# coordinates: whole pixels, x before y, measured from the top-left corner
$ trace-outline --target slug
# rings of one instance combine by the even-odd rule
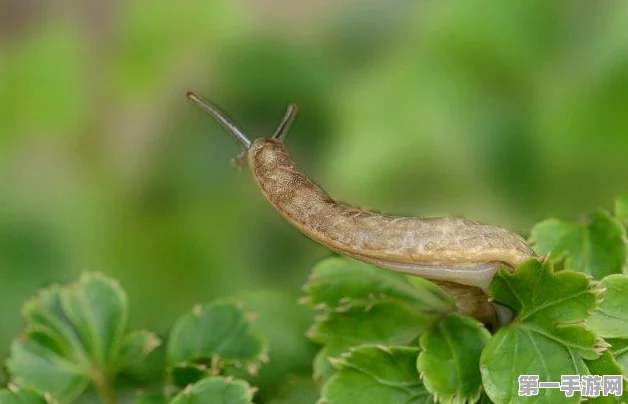
[[[191,91],[186,96],[208,112],[233,136],[239,141],[244,150],[235,160],[236,166],[241,166],[246,162],[262,195],[287,221],[311,239],[334,251],[375,266],[429,279],[438,283],[454,298],[459,310],[486,322],[495,316],[503,323],[508,321],[506,314],[498,309],[494,312],[483,294],[500,265],[512,268],[535,254],[521,236],[506,229],[461,218],[435,218],[395,217],[359,209],[337,202],[305,175],[293,161],[284,145],[286,135],[296,115],[297,109],[294,103],[290,105],[276,132],[269,138],[250,139],[219,109]]]

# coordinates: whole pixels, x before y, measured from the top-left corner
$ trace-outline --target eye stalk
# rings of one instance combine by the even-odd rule
[[[187,98],[202,108],[207,112],[237,140],[238,140],[245,150],[250,149],[252,142],[246,134],[233,123],[230,118],[214,105],[210,103],[192,91],[188,91],[186,94]]]
[[[186,93],[187,98],[199,106],[207,112],[237,140],[239,141],[246,150],[250,149],[252,142],[250,138],[223,112],[219,108],[192,91]],[[275,139],[283,143],[291,126],[298,112],[297,104],[291,103],[288,107],[286,112],[280,124],[271,138]]]
[[[272,138],[277,140],[282,143],[284,142],[288,132],[291,127],[298,112],[298,108],[296,104],[290,103],[288,108],[280,124],[275,132],[272,137]]]
[[[206,111],[241,144],[244,150],[231,160],[231,164],[237,169],[244,167],[246,162],[246,152],[250,149],[253,142],[229,117],[216,106],[203,98],[194,92],[188,90],[186,97]],[[295,118],[298,111],[297,105],[291,102],[277,129],[271,138],[283,143],[288,132]]]

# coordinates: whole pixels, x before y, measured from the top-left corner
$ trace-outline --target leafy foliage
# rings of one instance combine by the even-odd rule
[[[516,402],[527,398],[518,396],[516,390],[503,388],[511,385],[521,375],[539,375],[539,381],[558,381],[562,375],[575,374],[589,374],[584,359],[595,360],[607,345],[582,323],[595,308],[598,291],[590,283],[584,274],[567,271],[553,273],[551,262],[540,262],[533,259],[523,263],[512,275],[503,269],[498,272],[489,289],[489,293],[496,301],[513,309],[516,314],[515,320],[509,325],[499,330],[487,345],[482,355],[481,364],[484,386],[490,398],[497,402]],[[553,402],[577,402],[579,397],[568,398],[560,391],[553,389],[542,389],[537,398]]]
[[[468,401],[473,402],[478,400],[482,391],[482,383],[479,365],[480,356],[485,345],[490,340],[490,334],[484,326],[471,318],[455,313],[451,313],[441,320],[437,326],[424,333],[419,340],[422,351],[419,353],[417,366],[422,375],[423,381],[428,391],[438,397],[441,402],[451,403]]]
[[[160,344],[159,339],[151,333],[127,333],[128,304],[126,293],[118,283],[100,274],[85,274],[75,283],[64,286],[54,285],[41,291],[39,295],[24,305],[23,314],[27,322],[27,329],[11,344],[11,356],[6,364],[14,383],[20,386],[28,386],[50,394],[61,402],[68,402],[80,395],[90,382],[104,395],[109,395],[111,378],[134,363],[142,360]]]
[[[313,306],[318,312],[308,336],[322,346],[314,362],[314,374],[323,380],[321,402],[433,402],[451,403],[478,402],[494,403],[528,402],[531,398],[518,395],[518,379],[520,375],[539,375],[539,381],[560,381],[562,375],[586,375],[627,374],[628,362],[627,306],[628,282],[623,274],[627,250],[625,229],[621,222],[625,201],[616,202],[615,217],[604,211],[597,211],[576,221],[551,219],[540,223],[533,229],[530,239],[538,253],[545,258],[530,259],[511,271],[503,268],[498,271],[487,292],[491,300],[512,310],[515,318],[492,334],[474,319],[456,313],[451,300],[437,286],[418,278],[409,278],[362,263],[340,258],[328,259],[316,266],[305,288],[306,296],[303,300]],[[579,402],[579,394],[569,397],[558,389],[540,389],[534,400],[549,402]],[[594,403],[617,402],[617,396],[589,398]],[[410,356],[417,361],[411,366]],[[420,377],[412,376],[416,370]]]
[[[226,404],[250,404],[255,390],[250,388],[248,384],[244,381],[221,377],[210,377],[187,387],[172,400],[169,404],[201,404],[205,403]]]
[[[45,289],[24,305],[23,314],[27,322],[26,330],[11,344],[11,355],[7,363],[12,383],[8,389],[0,391],[0,403],[69,403],[81,395],[91,382],[103,402],[109,404],[117,402],[117,394],[114,387],[116,374],[140,367],[162,342],[151,331],[127,331],[128,305],[126,293],[117,282],[100,274],[83,274],[78,281],[64,286],[54,285]],[[266,342],[252,329],[251,316],[240,305],[230,301],[218,301],[210,304],[200,305],[177,321],[171,332],[166,349],[166,363],[170,365],[169,374],[172,386],[164,386],[164,392],[137,395],[136,403],[150,404],[173,403],[250,403],[255,391],[246,381],[218,375],[226,364],[255,370],[266,357]]]
[[[610,339],[606,340],[611,344],[611,351],[621,369],[623,374],[625,378],[628,378],[628,339]]]
[[[577,221],[569,221],[554,219],[549,219],[538,224],[532,229],[530,240],[538,254],[543,256],[549,254],[553,260],[566,259],[566,268],[590,274],[598,280],[608,275],[621,273],[627,258],[627,247],[625,243],[625,229],[617,220],[604,211],[597,211]]]
[[[391,347],[367,345],[363,345],[352,350],[332,362],[339,372],[332,376],[322,389],[322,403],[336,404],[355,403],[373,404],[384,403],[406,403],[410,404],[433,403],[432,397],[419,378],[416,366],[416,357],[419,349],[408,347]]]
[[[379,300],[394,299],[407,303],[425,313],[447,312],[455,309],[449,297],[432,283],[419,279],[416,287],[403,275],[389,271],[385,271],[362,262],[338,257],[334,257],[324,260],[316,265],[304,289],[307,296],[303,301],[308,303],[315,307],[329,308],[350,306],[362,303],[371,303]]]
[[[176,389],[181,388],[189,389],[191,385],[218,374],[227,366],[244,369],[251,374],[256,374],[261,362],[267,361],[266,342],[252,328],[251,320],[255,316],[244,311],[242,305],[232,301],[222,300],[208,304],[196,306],[191,312],[181,316],[172,329],[169,337],[166,355],[166,361],[170,368],[170,380]],[[210,393],[205,392],[198,397],[203,397]],[[215,385],[212,387],[207,391],[215,391]],[[204,391],[209,387],[205,386],[201,389]]]
[[[599,335],[605,338],[628,338],[628,311],[626,308],[626,300],[628,296],[628,276],[624,275],[612,275],[605,278],[601,281],[601,286],[603,291],[601,303],[591,316],[587,321],[588,326]]]
[[[303,300],[313,305],[319,312],[308,334],[310,338],[323,345],[314,362],[314,374],[325,381],[322,399],[337,403],[346,400],[391,400],[398,394],[393,387],[395,383],[403,385],[411,374],[421,373],[422,380],[415,380],[414,388],[419,389],[421,393],[409,393],[409,402],[431,402],[437,398],[442,402],[475,401],[480,398],[481,382],[479,367],[480,354],[490,335],[486,329],[475,320],[457,313],[451,298],[433,284],[419,278],[409,279],[403,275],[379,269],[364,263],[343,258],[330,258],[316,266],[305,288],[307,295]],[[375,380],[371,389],[378,392],[370,398],[367,393],[351,392],[344,383],[366,384],[370,377]],[[397,355],[401,357],[414,356],[411,370],[398,371],[401,367],[388,365],[395,363]],[[383,381],[378,371],[386,372],[387,381]],[[371,354],[372,363],[366,361]],[[419,344],[422,351],[416,349]]]
[[[261,362],[266,360],[267,354],[264,340],[251,329],[251,316],[246,314],[239,305],[230,301],[218,301],[205,305],[196,307],[189,313],[182,316],[175,324],[170,334],[167,350],[167,363],[171,366],[175,366],[181,369],[189,365],[191,369],[199,369],[203,364],[208,366],[207,372],[217,372],[226,364],[249,368],[251,373],[255,373]]]
[[[594,375],[621,375],[622,371],[612,353],[607,349],[598,359],[591,361],[585,361],[589,372]],[[601,396],[589,399],[587,402],[598,404],[607,403],[613,403],[620,402],[619,397],[613,396],[612,395],[606,396],[601,395]],[[625,396],[628,392],[628,387],[624,383],[624,387],[622,396]]]
[[[403,275],[379,269],[361,262],[335,257],[323,261],[315,267],[304,289],[307,295],[302,301],[310,304],[319,311],[316,320],[308,332],[310,338],[324,346],[315,360],[314,376],[325,379],[334,373],[334,369],[329,363],[329,359],[361,344],[412,345],[416,343],[418,337],[442,315],[455,310],[454,304],[446,294],[429,282],[411,283]]]
[[[498,329],[493,336],[479,321],[458,313],[452,299],[434,284],[344,258],[329,258],[314,267],[301,302],[309,304],[317,313],[307,335],[321,346],[313,364],[314,374],[321,386],[319,403],[512,403],[530,401],[519,395],[517,382],[519,375],[538,375],[540,381],[559,381],[562,375],[628,375],[628,318],[625,310],[628,293],[628,278],[617,265],[625,261],[626,240],[619,200],[615,210],[617,218],[600,211],[579,222],[549,220],[536,226],[531,236],[537,250],[548,249],[549,258],[530,258],[511,271],[501,267],[487,291],[489,298],[513,311],[514,320]],[[117,282],[100,274],[84,274],[76,283],[46,287],[22,308],[27,327],[11,346],[11,356],[6,364],[12,378],[9,387],[0,391],[0,403],[69,403],[81,395],[91,383],[105,404],[117,403],[116,376],[122,372],[141,369],[162,342],[150,331],[128,331],[128,301],[126,293]],[[225,403],[251,404],[256,390],[247,381],[267,359],[267,344],[252,324],[256,316],[246,311],[241,303],[229,299],[198,305],[175,321],[163,351],[164,380],[159,391],[137,394],[135,404]],[[534,400],[559,403],[579,402],[578,394],[568,397],[559,389],[540,389]],[[285,398],[269,402],[307,402],[315,392],[312,381],[298,383],[308,394],[286,389]],[[617,402],[616,396],[602,396],[589,399],[594,403]]]

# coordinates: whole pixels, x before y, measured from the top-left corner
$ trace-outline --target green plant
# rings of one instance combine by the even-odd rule
[[[339,404],[453,403],[580,402],[579,393],[569,397],[557,389],[540,389],[536,397],[519,396],[517,379],[521,375],[538,375],[540,381],[557,382],[564,375],[628,375],[628,291],[626,226],[628,222],[628,198],[619,198],[612,214],[601,210],[574,220],[549,219],[534,226],[528,239],[541,258],[528,260],[511,272],[501,268],[488,289],[489,298],[515,312],[512,322],[492,332],[476,320],[458,313],[452,299],[434,284],[422,279],[380,269],[361,262],[338,257],[329,258],[316,265],[306,285],[302,302],[311,305],[317,314],[307,336],[322,346],[313,363],[314,378],[320,385],[320,403]],[[239,303],[225,299],[198,306],[175,321],[164,347],[153,332],[127,330],[128,305],[126,293],[117,282],[99,274],[83,274],[75,284],[49,286],[23,306],[26,330],[13,341],[7,367],[11,379],[8,387],[0,391],[0,403],[70,403],[92,386],[104,404],[118,403],[117,378],[122,374],[141,381],[149,362],[159,362],[163,375],[158,383],[146,382],[146,390],[133,398],[136,404],[224,403],[239,404],[252,403],[254,390],[247,380],[267,360],[266,343],[253,328],[251,316]],[[291,391],[277,403],[302,403],[312,386],[306,381],[296,379]],[[589,398],[590,402],[621,402],[621,397],[610,395]]]
[[[619,198],[613,214],[601,210],[572,221],[552,219],[537,224],[531,231],[530,242],[541,258],[523,262],[513,273],[501,268],[488,289],[490,299],[513,310],[515,319],[492,334],[475,319],[459,314],[450,298],[429,282],[382,270],[363,263],[342,258],[329,258],[315,267],[304,289],[306,295],[303,300],[317,310],[318,314],[308,336],[322,346],[314,362],[314,375],[322,383],[321,403],[378,403],[552,402],[579,402],[581,398],[578,392],[569,398],[559,389],[540,389],[536,397],[518,396],[518,375],[538,375],[540,381],[561,382],[561,375],[628,375],[628,278],[625,274],[627,251],[625,226],[628,222],[628,198]],[[591,402],[620,402],[622,397],[610,395],[591,398]]]
[[[75,284],[49,286],[23,306],[23,315],[27,324],[24,332],[13,341],[7,366],[11,380],[8,388],[0,391],[0,403],[68,403],[80,396],[91,385],[104,404],[118,403],[118,396],[114,384],[118,375],[125,374],[140,378],[146,363],[152,360],[161,360],[166,369],[162,384],[152,392],[138,394],[135,403],[251,403],[254,391],[245,380],[223,375],[235,368],[254,373],[261,362],[266,360],[266,343],[252,328],[250,315],[236,302],[222,300],[198,306],[178,319],[170,332],[165,350],[157,351],[162,341],[154,334],[147,331],[127,331],[128,305],[126,293],[116,281],[97,273],[82,275]]]

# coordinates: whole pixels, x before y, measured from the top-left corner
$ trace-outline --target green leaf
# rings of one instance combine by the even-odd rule
[[[615,359],[612,353],[608,350],[607,350],[597,359],[590,361],[585,361],[591,375],[618,375],[622,374],[622,370]],[[606,396],[600,395],[600,396],[588,399],[587,403],[603,404],[606,403],[614,403],[621,402],[620,398],[613,395]],[[628,391],[625,381],[624,382],[624,390],[623,394],[625,395]]]
[[[368,343],[380,343],[396,345],[406,345],[414,342],[419,335],[433,322],[433,318],[414,310],[409,305],[396,301],[380,301],[368,304],[356,305],[332,311],[328,311],[320,315],[308,332],[308,337],[317,342],[322,343],[334,342],[348,347]]]
[[[364,344],[405,345],[415,345],[418,338],[437,318],[425,314],[402,302],[394,300],[369,302],[362,302],[358,305],[349,306],[325,311],[319,315],[307,334],[310,339],[324,345],[317,355],[314,362],[314,377],[319,380],[325,380],[336,371],[328,360],[337,356],[353,347]]]
[[[614,211],[617,219],[625,223],[628,223],[628,195],[624,195],[620,197],[615,201],[615,207]]]
[[[37,296],[25,303],[22,312],[28,324],[34,329],[41,330],[47,334],[50,340],[47,346],[56,353],[84,366],[88,366],[89,360],[80,340],[73,325],[67,317],[62,307],[61,298],[63,288],[58,285],[52,285],[51,287],[41,290]]]
[[[129,333],[123,339],[120,353],[120,357],[118,362],[120,370],[125,370],[133,367],[145,361],[148,355],[152,353],[155,349],[161,345],[161,340],[154,334],[148,331],[142,330]]]
[[[167,348],[167,362],[171,366],[183,363],[205,361],[213,366],[219,366],[223,363],[246,366],[253,368],[266,359],[266,343],[252,328],[251,315],[247,314],[238,304],[230,301],[217,301],[212,303],[195,307],[191,312],[180,317],[175,324],[171,332]]]
[[[600,357],[594,360],[586,360],[585,363],[589,370],[591,375],[615,375],[622,374],[622,370],[615,358],[613,354],[610,350],[606,350]]]
[[[136,363],[145,358],[139,344],[150,340],[149,333],[126,334],[128,307],[126,293],[117,282],[100,274],[83,274],[77,282],[64,286],[54,285],[41,291],[36,297],[25,303],[23,313],[28,328],[12,343],[7,366],[12,382],[20,386],[26,386],[48,392],[60,402],[69,402],[79,396],[90,383],[112,383],[119,370],[130,363]]]
[[[499,330],[485,347],[480,360],[484,388],[491,399],[496,402],[524,402],[530,398],[518,396],[518,376],[523,375],[539,375],[539,381],[560,381],[561,375],[576,374],[589,374],[584,359],[595,360],[608,345],[582,324],[595,307],[598,292],[584,274],[569,271],[553,272],[551,263],[532,259],[521,264],[512,274],[505,270],[499,270],[489,288],[489,293],[496,301],[513,309],[516,316],[511,324]],[[567,397],[558,389],[540,389],[536,399],[548,402],[577,402],[579,397]]]
[[[621,273],[627,257],[627,249],[625,241],[625,228],[606,212],[598,211],[578,221],[567,221],[556,219],[550,219],[539,223],[532,229],[530,239],[536,253],[540,255],[550,254],[552,260],[566,259],[566,268],[590,274],[597,279],[601,279],[608,275]]]
[[[493,402],[524,403],[530,401],[528,397],[518,397],[518,376],[523,375],[539,375],[539,381],[561,381],[561,375],[572,374],[589,374],[586,365],[581,357],[573,354],[566,346],[552,338],[548,338],[524,327],[508,326],[499,331],[488,343],[481,357],[481,368],[484,388]],[[534,398],[540,402],[563,403],[578,402],[580,398],[575,395],[571,398],[566,397],[563,392],[553,389],[539,389],[539,395]]]
[[[33,339],[33,334],[27,334],[22,338],[15,339],[11,346],[10,357],[7,365],[10,372],[12,382],[20,386],[27,386],[36,388],[37,390],[49,392],[60,401],[71,401],[83,392],[89,382],[88,370],[56,354],[46,346]]]
[[[612,275],[605,278],[601,281],[601,287],[603,291],[601,298],[601,302],[598,307],[587,321],[587,325],[600,336],[606,338],[628,338],[628,299],[628,276],[624,275]]]
[[[119,283],[100,274],[82,274],[77,284],[68,286],[61,295],[62,304],[64,312],[75,328],[92,362],[101,367],[110,368],[118,356],[128,321],[128,299],[125,291],[120,287]]]
[[[248,404],[252,403],[252,399],[255,389],[250,388],[248,384],[243,380],[220,377],[217,376],[201,380],[200,382],[190,385],[176,396],[169,404],[203,404],[207,403],[218,404]]]
[[[325,382],[336,372],[336,368],[331,363],[331,359],[339,356],[350,348],[343,344],[336,345],[332,344],[327,344],[322,347],[315,356],[312,364],[313,370],[313,379],[318,382]]]
[[[368,264],[353,260],[335,257],[323,261],[317,265],[304,289],[307,294],[305,300],[318,310],[318,314],[307,335],[313,340],[326,345],[317,355],[314,364],[314,378],[325,380],[335,372],[328,359],[347,351],[349,348],[364,344],[406,345],[415,344],[417,337],[443,315],[456,309],[450,297],[435,285],[422,279],[410,279],[402,274],[380,269]]]
[[[439,402],[450,403],[475,402],[479,400],[482,390],[482,382],[479,364],[481,352],[491,336],[484,326],[474,319],[457,313],[451,313],[444,318],[434,327],[422,335],[420,339],[420,346],[422,350],[419,355],[417,365],[424,384],[428,391],[438,398]]]
[[[607,341],[611,346],[611,351],[616,361],[622,370],[624,377],[628,379],[628,339],[608,339]]]
[[[364,345],[353,349],[339,359],[334,361],[334,365],[338,368],[338,372],[323,385],[321,402],[332,404],[358,403],[363,404],[402,403],[406,404],[429,403],[434,403],[431,395],[420,380],[416,367],[417,356],[419,352],[417,348],[405,347],[392,347]]]
[[[304,289],[307,296],[305,300],[313,306],[336,307],[344,307],[354,304],[361,304],[365,301],[393,298],[410,304],[418,309],[427,313],[445,313],[457,310],[450,297],[434,284],[419,278],[411,283],[406,276],[392,271],[382,269],[359,261],[338,257],[333,257],[322,261],[316,265]]]
[[[263,365],[252,383],[262,391],[265,401],[279,386],[284,387],[288,379],[295,373],[302,373],[311,366],[313,351],[312,343],[304,336],[310,324],[313,311],[308,307],[296,304],[298,289],[288,293],[282,289],[258,289],[237,294],[237,298],[245,303],[245,307],[254,308],[258,318],[255,322],[255,330],[264,337],[268,345],[268,350],[272,356],[271,360]],[[243,370],[233,369],[229,367],[223,374],[250,380],[248,375]],[[311,379],[311,372],[307,377]],[[310,404],[316,401],[311,399]]]
[[[600,291],[587,278],[584,274],[570,271],[561,271],[554,274],[551,262],[542,262],[532,259],[521,264],[513,274],[504,269],[500,269],[489,287],[489,295],[497,302],[509,307],[514,310],[516,317],[511,326],[524,327],[529,331],[543,334],[567,346],[576,353],[586,359],[596,359],[599,355],[601,341],[582,324],[596,306]]]
[[[5,404],[54,404],[57,402],[48,394],[44,394],[34,389],[26,387],[18,387],[14,385],[9,385],[9,387],[5,389],[0,389],[0,403]]]

